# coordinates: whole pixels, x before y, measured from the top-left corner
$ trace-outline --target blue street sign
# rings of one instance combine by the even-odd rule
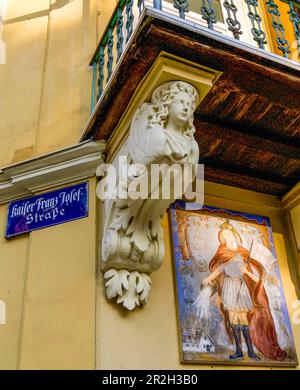
[[[88,183],[82,183],[80,184],[24,199],[20,200],[14,201],[9,204],[7,225],[5,238],[9,238],[36,230],[82,218],[88,217]]]

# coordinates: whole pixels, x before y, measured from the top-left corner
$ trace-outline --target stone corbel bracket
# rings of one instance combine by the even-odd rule
[[[194,138],[193,114],[200,102],[210,90],[220,73],[182,63],[168,57],[164,54],[157,62],[140,89],[140,95],[135,96],[129,109],[118,129],[114,141],[122,139],[127,141],[120,141],[118,154],[111,161],[114,167],[121,166],[122,168],[116,177],[117,188],[104,203],[102,218],[104,225],[102,231],[101,254],[101,268],[104,275],[107,299],[115,299],[127,309],[131,310],[148,302],[151,289],[150,274],[161,266],[164,256],[164,241],[161,220],[169,205],[182,196],[194,179],[199,158],[198,145]],[[171,192],[169,196],[162,196],[162,183],[176,164],[178,169],[169,185],[181,182],[180,192]],[[101,199],[109,181],[107,171],[100,165],[96,175],[101,178],[97,188],[97,194]],[[164,165],[163,178],[152,188],[152,164]],[[133,189],[138,189],[139,193],[144,191],[145,198],[132,197]],[[184,173],[180,176],[180,169],[187,166],[191,168],[188,175]],[[130,127],[129,136],[121,130]],[[146,87],[149,82],[151,86],[151,95]],[[160,196],[153,198],[154,191],[158,191]],[[110,151],[117,147],[112,143]]]

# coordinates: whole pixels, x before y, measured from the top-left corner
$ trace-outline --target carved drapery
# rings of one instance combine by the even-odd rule
[[[149,274],[160,268],[164,255],[164,241],[163,232],[160,224],[162,217],[169,205],[182,196],[195,177],[199,154],[198,144],[194,139],[193,113],[199,103],[199,96],[195,87],[183,81],[173,81],[162,84],[153,92],[151,102],[143,103],[137,110],[132,120],[129,137],[127,143],[128,154],[122,157],[125,162],[117,180],[116,198],[108,200],[106,206],[105,224],[103,230],[101,267],[104,274],[106,293],[109,299],[116,298],[118,303],[131,310],[140,305],[147,303],[151,289],[151,281]],[[163,170],[159,180],[153,184],[153,168],[154,164]],[[97,190],[101,192],[105,185],[105,178],[99,182]],[[166,181],[171,190],[167,197],[163,192]],[[136,193],[143,192],[143,198],[139,198]],[[181,169],[190,166],[190,170]],[[103,173],[100,166],[99,175]],[[172,189],[176,182],[176,190]]]

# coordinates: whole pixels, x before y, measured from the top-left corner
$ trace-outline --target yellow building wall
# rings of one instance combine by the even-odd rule
[[[289,237],[289,241],[291,245],[291,255],[294,259],[295,263],[296,274],[295,279],[300,280],[300,250],[299,246],[300,238],[300,230],[299,226],[300,218],[300,213],[299,204],[291,210],[285,210],[284,215],[284,221],[287,228],[288,233]],[[292,210],[292,216],[290,213]],[[300,296],[300,293],[297,295]]]
[[[294,235],[298,251],[300,251],[300,204],[298,204],[290,210],[290,212],[291,222],[293,226]]]
[[[89,182],[89,217],[40,230],[8,241],[3,238],[7,212],[7,205],[0,206],[0,298],[6,305],[6,325],[0,325],[0,369],[95,369],[95,310],[96,288],[96,208],[95,179]]]
[[[8,0],[2,39],[6,45],[6,65],[0,65],[0,110],[1,114],[0,127],[1,140],[0,147],[0,167],[73,144],[77,143],[90,114],[90,104],[92,72],[88,65],[98,40],[98,0]]]
[[[0,208],[0,300],[4,302],[6,306],[6,325],[0,325],[0,369],[13,369],[17,368],[18,364],[20,344],[22,316],[24,292],[27,266],[28,250],[28,237],[24,236],[17,238],[13,241],[9,242],[4,238],[7,213],[7,206],[3,204]]]
[[[180,365],[175,290],[168,220],[164,219],[166,254],[162,268],[152,276],[153,287],[149,305],[130,314],[105,299],[102,276],[96,277],[97,221],[95,190],[95,180],[90,180],[90,214],[88,218],[41,230],[8,241],[3,238],[7,212],[7,205],[0,206],[0,299],[6,303],[7,325],[0,325],[0,369],[72,369],[171,368],[204,368],[200,365]],[[0,167],[73,144],[77,142],[90,114],[91,70],[88,65],[99,38],[103,32],[116,2],[111,0],[9,0],[2,38],[6,45],[6,65],[0,66],[0,109],[1,113],[0,130]],[[289,245],[286,223],[282,219],[279,204],[275,198],[237,189],[206,183],[206,204],[270,216],[271,220],[288,307],[291,315],[291,303],[296,300],[297,276],[292,249]],[[293,327],[296,346],[300,357],[300,325]]]
[[[152,274],[152,288],[150,300],[146,306],[131,313],[126,312],[115,304],[106,300],[102,279],[98,279],[97,306],[97,330],[98,334],[97,351],[97,367],[101,369],[208,369],[221,368],[217,366],[209,366],[185,364],[180,364],[179,345],[179,329],[177,325],[176,298],[170,231],[167,214],[163,222],[165,238],[165,245],[166,253],[163,264],[159,271]],[[292,312],[291,304],[297,299],[296,288],[292,281],[293,274],[295,276],[293,257],[288,257],[289,248],[285,239],[287,233],[281,216],[280,203],[275,197],[269,196],[225,186],[206,182],[205,187],[205,203],[209,205],[231,209],[270,217],[286,300],[290,316]],[[298,356],[300,356],[300,325],[292,325]],[[221,366],[225,368],[233,369],[232,366]]]

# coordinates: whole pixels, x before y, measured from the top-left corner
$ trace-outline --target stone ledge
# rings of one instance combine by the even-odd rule
[[[0,170],[0,204],[23,197],[29,196],[43,190],[46,190],[58,185],[64,185],[79,180],[95,176],[96,169],[103,160],[103,153],[107,145],[102,141],[87,141],[77,145],[34,158],[23,162],[5,167]]]

